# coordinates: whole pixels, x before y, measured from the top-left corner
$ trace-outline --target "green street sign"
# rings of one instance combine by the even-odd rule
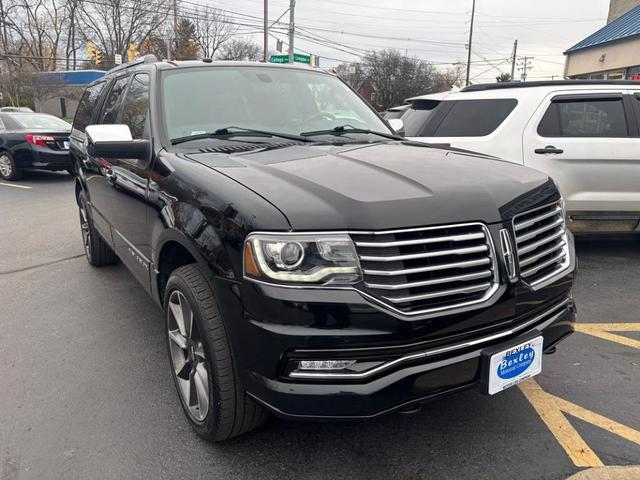
[[[311,56],[297,53],[294,53],[294,62],[307,64],[311,64]],[[269,62],[273,63],[282,63],[280,64],[288,63],[288,59],[289,59],[288,55],[271,55]]]

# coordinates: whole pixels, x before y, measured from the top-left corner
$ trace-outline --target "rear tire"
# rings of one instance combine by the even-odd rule
[[[196,263],[177,268],[170,276],[165,290],[164,303],[169,358],[173,377],[183,409],[195,432],[204,439],[214,442],[223,441],[250,431],[261,425],[267,419],[267,412],[247,396],[242,386],[230,343],[212,290]]]
[[[92,266],[99,267],[111,265],[117,263],[118,257],[108,244],[95,229],[87,203],[85,193],[81,192],[79,195],[79,211],[81,230],[85,254],[88,261]]]
[[[5,180],[12,181],[19,180],[22,176],[22,171],[18,169],[13,158],[10,153],[6,151],[2,151],[0,154],[0,177]]]

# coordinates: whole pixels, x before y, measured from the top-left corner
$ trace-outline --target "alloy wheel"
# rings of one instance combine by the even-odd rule
[[[11,161],[9,157],[5,154],[1,155],[0,156],[0,173],[3,177],[7,178],[11,176],[13,170]]]
[[[210,376],[201,335],[195,322],[193,310],[184,294],[176,290],[171,293],[168,304],[168,320],[167,325],[171,364],[177,380],[178,390],[184,405],[193,421],[201,423],[205,420],[209,407]]]
[[[79,206],[80,216],[81,230],[83,242],[85,253],[88,259],[91,260],[91,235],[88,216],[84,204],[81,203],[80,208]]]

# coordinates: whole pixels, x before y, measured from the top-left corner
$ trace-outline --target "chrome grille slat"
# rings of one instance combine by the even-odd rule
[[[446,250],[444,250],[404,255],[390,256],[384,256],[362,255],[360,256],[360,260],[365,261],[388,262],[421,259],[450,255],[460,255],[481,252],[488,251],[488,245],[479,245],[481,246]]]
[[[553,210],[545,213],[523,222],[518,224],[515,228],[517,232],[522,229],[527,228],[536,223],[543,220],[553,216],[558,215],[561,211],[561,207],[557,207]]]
[[[548,266],[558,262],[560,260],[567,255],[563,252],[561,252],[550,259],[543,262],[537,265],[526,270],[521,271],[521,275],[524,277],[528,277],[531,275]]]
[[[566,242],[562,241],[547,249],[546,249],[541,252],[534,255],[528,257],[524,260],[520,262],[521,269],[526,266],[527,266],[541,258],[550,254],[558,250],[561,250],[564,246]]]
[[[520,275],[523,281],[533,286],[553,276],[568,267],[569,259],[568,241],[563,211],[558,201],[515,216],[513,221],[518,259],[520,267]]]
[[[485,238],[481,231],[478,233],[455,235],[447,237],[442,237],[422,238],[418,239],[384,242],[355,242],[356,246],[365,247],[374,247],[381,248],[402,246],[417,245],[433,243],[439,243],[451,241],[457,242]]]
[[[478,259],[452,263],[448,263],[416,268],[397,270],[390,270],[392,271],[382,270],[364,269],[363,273],[367,275],[388,276],[394,276],[430,272],[458,268],[466,268],[490,264],[492,260],[488,257]]]
[[[399,313],[411,315],[435,312],[444,312],[458,308],[471,309],[474,305],[487,301],[499,288],[498,270],[494,247],[487,227],[479,222],[434,227],[368,232],[351,232],[363,273],[363,281],[360,287],[363,293]]]
[[[424,286],[436,285],[458,281],[464,281],[475,280],[493,275],[492,274],[491,270],[485,270],[480,272],[469,274],[445,277],[429,280],[398,284],[380,284],[364,283],[367,287],[375,289],[398,290],[403,289],[414,288]]]
[[[564,220],[561,218],[556,218],[552,223],[543,226],[537,229],[527,233],[523,235],[517,235],[517,243],[520,244],[540,235],[545,232],[552,229],[564,224]]]
[[[534,250],[542,245],[561,237],[565,234],[564,230],[561,230],[548,237],[542,239],[528,245],[524,247],[518,249],[518,252],[521,259],[524,255]]]

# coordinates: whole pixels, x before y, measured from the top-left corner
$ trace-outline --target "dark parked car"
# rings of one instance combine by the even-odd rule
[[[114,69],[88,87],[80,103],[71,134],[71,152],[78,169],[75,189],[87,260],[94,266],[112,265],[119,258],[165,312],[165,330],[172,375],[186,416],[199,436],[218,442],[260,426],[268,412],[290,419],[363,419],[398,410],[408,410],[432,398],[476,386],[491,395],[541,372],[542,352],[553,352],[557,343],[572,332],[575,313],[571,292],[575,262],[572,235],[566,230],[562,199],[553,181],[539,172],[479,155],[407,142],[394,135],[386,122],[336,76],[304,67],[212,61],[160,62],[149,57]]]
[[[71,125],[63,120],[51,115],[39,113],[15,112],[7,113],[1,112],[0,117],[0,178],[7,180],[16,180],[20,178],[24,169],[66,170],[72,173],[72,165],[69,153],[69,138]]]

